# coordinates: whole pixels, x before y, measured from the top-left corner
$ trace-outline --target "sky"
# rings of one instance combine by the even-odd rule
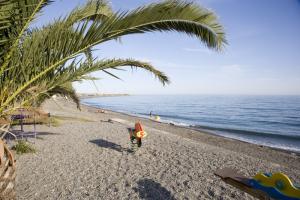
[[[122,42],[111,41],[97,46],[94,55],[100,58],[133,58],[149,62],[157,68],[167,74],[172,82],[168,85],[162,86],[158,80],[149,73],[142,70],[132,70],[128,67],[126,71],[114,72],[123,80],[118,80],[101,72],[93,73],[101,80],[95,81],[95,85],[89,81],[73,84],[77,91],[83,93],[116,93],[139,94],[227,94],[250,95],[300,95],[300,0],[193,0],[197,3],[215,12],[224,27],[228,44],[222,52],[216,52],[205,47],[199,40],[180,33],[152,33],[131,35],[122,38]],[[33,26],[39,26],[50,22],[54,19],[65,15],[78,5],[84,4],[86,0],[58,0],[43,9],[43,14],[36,19]],[[142,5],[148,4],[156,0],[111,0],[111,4],[114,10],[130,10]]]

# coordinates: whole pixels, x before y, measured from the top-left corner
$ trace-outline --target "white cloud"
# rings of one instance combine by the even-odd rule
[[[208,54],[212,54],[212,50],[201,48],[185,48],[182,50],[190,52],[199,52]]]

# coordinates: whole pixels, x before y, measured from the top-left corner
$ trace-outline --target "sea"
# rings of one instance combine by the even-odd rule
[[[132,95],[128,96],[101,97],[91,98],[87,98],[80,100],[83,104],[128,114],[141,117],[149,118],[149,114],[160,116],[161,121],[204,131],[209,133],[252,143],[298,152],[300,152],[300,96],[268,96],[224,95]]]

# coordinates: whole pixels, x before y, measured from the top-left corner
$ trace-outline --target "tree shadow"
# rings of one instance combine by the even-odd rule
[[[124,149],[121,145],[117,144],[114,143],[106,140],[100,139],[94,139],[96,140],[92,140],[88,141],[99,146],[100,147],[105,148],[112,149],[116,151],[121,152],[125,151],[131,153],[131,151],[129,149],[125,148]]]
[[[61,133],[57,133],[45,132],[37,132],[37,136],[36,139],[43,140],[45,139],[41,136],[52,135],[63,135]]]
[[[151,200],[175,200],[175,199],[171,193],[170,191],[169,191],[165,188],[161,186],[161,184],[154,181],[146,178],[146,179],[139,180],[137,183],[138,184],[138,188],[133,188],[134,191],[139,192],[139,195],[140,199]]]
[[[47,135],[63,135],[60,133],[46,132],[41,132],[37,131],[37,135],[42,135],[40,136]]]

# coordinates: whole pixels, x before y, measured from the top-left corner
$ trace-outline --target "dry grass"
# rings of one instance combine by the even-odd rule
[[[15,150],[17,154],[31,153],[35,153],[36,151],[36,149],[31,145],[27,142],[23,140],[19,140],[15,146],[14,145],[13,150]]]
[[[96,121],[89,119],[81,117],[77,117],[63,116],[52,116],[52,118],[54,118],[56,120],[73,120],[83,122],[96,122]]]

